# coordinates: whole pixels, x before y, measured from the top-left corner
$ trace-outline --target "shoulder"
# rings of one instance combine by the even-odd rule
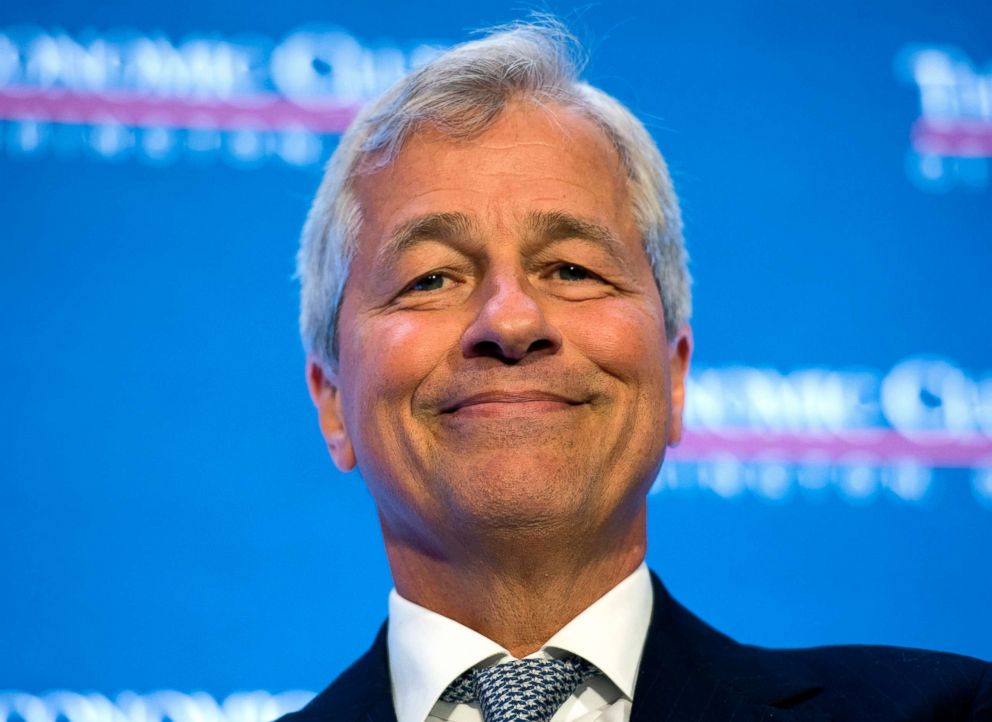
[[[740,643],[714,629],[673,600],[659,581],[655,579],[656,602],[642,664],[646,673],[635,694],[663,703],[663,696],[652,688],[668,686],[673,691],[697,687],[701,701],[722,695],[731,711],[751,704],[756,719],[772,712],[777,720],[786,709],[800,715],[794,719],[881,720],[967,720],[992,722],[992,664],[957,654],[896,647],[862,645],[828,646],[797,649],[773,649]]]
[[[806,708],[826,713],[837,719],[910,720],[980,720],[992,722],[992,664],[962,655],[907,648],[861,645],[831,646],[796,649],[770,649],[740,644],[733,656],[737,656],[733,684],[742,689],[764,688],[783,679],[802,679],[805,683],[802,693],[784,701],[786,707]]]
[[[323,722],[328,721],[343,722],[347,720],[379,720],[388,721],[394,719],[386,643],[386,626],[384,623],[369,650],[340,675],[301,710],[283,716],[276,722]]]
[[[992,664],[970,657],[955,654],[908,648],[861,645],[844,645],[791,650],[765,650],[761,652],[782,667],[802,667],[810,678],[818,680],[823,689],[822,696],[836,706],[857,705],[863,714],[873,708],[910,719],[923,712],[940,719],[992,719]]]

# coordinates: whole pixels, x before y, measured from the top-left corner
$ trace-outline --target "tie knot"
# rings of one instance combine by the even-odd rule
[[[485,722],[548,722],[557,710],[582,682],[600,672],[584,659],[568,659],[525,659],[468,671],[455,680],[440,697],[442,701],[457,703],[479,702]]]

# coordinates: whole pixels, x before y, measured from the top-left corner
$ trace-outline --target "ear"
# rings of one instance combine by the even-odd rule
[[[669,344],[669,360],[671,380],[671,404],[672,412],[668,437],[668,446],[677,446],[682,437],[686,382],[693,346],[693,342],[691,328],[686,325],[681,328],[675,337]]]
[[[307,381],[311,398],[318,412],[319,424],[330,454],[336,465],[341,471],[348,472],[356,466],[356,456],[344,420],[342,399],[336,376],[333,372],[327,370],[312,357],[308,357],[306,368]]]

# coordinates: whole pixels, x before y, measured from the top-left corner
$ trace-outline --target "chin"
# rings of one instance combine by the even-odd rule
[[[575,474],[571,465],[541,463],[539,456],[532,457],[529,463],[522,464],[519,452],[507,453],[506,464],[492,463],[465,469],[463,474],[445,475],[462,517],[487,528],[528,529],[552,529],[563,525],[574,526],[590,508],[589,500],[600,495],[601,475]]]

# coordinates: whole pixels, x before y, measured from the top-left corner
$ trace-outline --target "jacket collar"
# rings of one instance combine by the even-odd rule
[[[370,649],[343,673],[327,688],[316,696],[308,705],[298,712],[276,722],[396,722],[392,696],[388,662],[387,641],[387,624],[383,623]]]
[[[652,574],[654,601],[652,616],[635,690],[631,722],[647,722],[660,719],[700,722],[767,720],[786,722],[824,722],[830,718],[804,704],[816,698],[822,688],[802,669],[792,664],[775,663],[774,652],[740,644],[705,624],[672,598],[656,575]]]
[[[816,698],[822,688],[794,658],[784,661],[775,652],[740,644],[705,624],[672,598],[656,575],[652,574],[654,601],[650,625],[636,683],[631,722],[653,722],[660,720],[702,722],[756,722],[760,720],[780,722],[828,722],[831,718],[815,709]],[[386,627],[384,623],[370,649],[304,709],[289,718],[293,722],[396,722],[392,699],[388,660]]]

